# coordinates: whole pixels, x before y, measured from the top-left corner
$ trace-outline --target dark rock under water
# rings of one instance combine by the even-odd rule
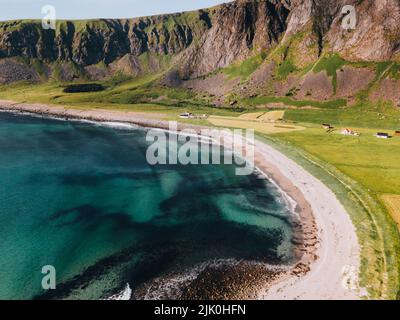
[[[137,298],[143,298],[140,291],[158,279],[188,273],[202,265],[207,267],[192,284],[186,283],[176,298],[206,297],[207,293],[198,289],[195,293],[191,288],[214,272],[216,276],[215,284],[224,288],[221,270],[226,274],[237,274],[237,280],[244,276],[243,267],[212,267],[211,261],[252,261],[278,265],[292,262],[293,254],[291,215],[282,196],[273,184],[259,175],[236,176],[234,165],[164,166],[149,166],[144,155],[148,145],[145,139],[146,129],[121,129],[80,122],[71,122],[5,113],[0,113],[0,230],[2,237],[0,244],[0,263],[1,267],[0,299],[95,299],[106,298],[122,290],[128,282]],[[42,291],[42,267],[46,265],[53,265],[57,272],[57,290]]]

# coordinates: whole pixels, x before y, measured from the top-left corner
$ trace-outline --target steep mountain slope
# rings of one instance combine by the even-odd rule
[[[72,61],[81,66],[96,64],[102,61],[107,64],[112,62],[126,54],[139,55],[145,52],[152,52],[162,54],[173,54],[181,51],[189,46],[195,38],[202,35],[209,25],[209,12],[201,11],[194,13],[123,20],[59,21],[56,30],[46,30],[42,28],[40,21],[21,21],[3,22],[0,26],[1,31],[0,50],[1,57],[24,56],[51,62],[58,60],[63,61]]]
[[[159,83],[171,87],[182,87],[210,95],[217,105],[225,104],[260,105],[271,106],[271,99],[248,100],[255,97],[285,97],[291,100],[322,101],[336,101],[336,105],[354,104],[360,96],[375,101],[381,99],[389,100],[394,106],[400,105],[399,63],[400,59],[400,0],[261,0],[238,0],[217,7],[186,13],[121,20],[59,21],[56,30],[43,30],[39,21],[13,21],[0,23],[0,83],[8,83],[20,80],[36,82],[54,79],[63,81],[82,80],[102,80],[122,73],[131,77],[159,73]],[[347,13],[342,13],[345,5],[354,5],[358,25],[354,30],[346,30],[342,25]],[[283,105],[292,104],[285,99]]]

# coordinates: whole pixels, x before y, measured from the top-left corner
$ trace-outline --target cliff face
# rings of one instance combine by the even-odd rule
[[[400,50],[400,0],[362,0],[354,0],[350,1],[356,8],[358,22],[355,31],[348,32],[341,28],[341,20],[340,16],[336,15],[330,28],[326,35],[326,41],[330,44],[333,51],[337,51],[343,55],[343,57],[351,60],[372,61],[382,61],[399,58]]]
[[[400,53],[400,0],[237,0],[237,1],[208,9],[185,13],[124,20],[62,21],[58,22],[56,30],[44,30],[39,21],[13,21],[0,23],[0,58],[22,57],[26,59],[36,59],[48,65],[56,63],[61,64],[64,71],[68,62],[85,69],[94,77],[106,76],[119,70],[125,73],[137,74],[146,70],[154,71],[160,63],[154,57],[167,56],[171,58],[180,77],[184,79],[198,77],[228,66],[234,62],[243,60],[261,51],[270,52],[276,47],[290,41],[300,33],[307,33],[297,45],[300,49],[298,55],[303,56],[304,63],[317,59],[326,52],[337,52],[345,59],[355,61],[383,61],[399,59]],[[352,4],[356,9],[358,22],[355,30],[346,30],[341,26],[344,16],[341,12],[343,5]],[[153,57],[152,68],[144,67],[139,58],[143,53]],[[110,67],[105,73],[96,67],[100,63]],[[319,48],[316,52],[305,49],[313,47]],[[10,77],[10,74],[3,74],[2,78]],[[283,53],[283,61],[286,57],[287,53]]]
[[[289,7],[285,2],[255,1],[236,1],[238,2],[223,5],[214,16],[211,27],[201,38],[199,42],[185,53],[184,63],[181,70],[184,74],[196,77],[227,66],[238,59],[243,59],[249,56],[252,50],[268,50],[277,45],[281,36],[285,32],[287,25],[287,20],[289,13]]]
[[[151,52],[163,54],[176,54],[189,46],[195,38],[200,37],[209,27],[209,13],[205,11],[200,11],[195,13],[153,17],[127,20],[78,21],[74,22],[67,21],[59,22],[56,30],[44,30],[39,22],[28,22],[22,21],[6,22],[0,23],[0,57],[24,56],[51,62],[56,61],[72,61],[82,66],[92,65],[101,62],[108,64],[127,54],[139,55],[145,52]]]
[[[286,28],[286,22],[289,12],[289,7],[286,3],[265,1],[238,1],[211,9],[179,14],[158,16],[128,20],[70,21],[59,22],[56,30],[44,30],[39,22],[27,22],[23,21],[5,22],[0,24],[0,58],[20,56],[37,59],[48,62],[61,61],[71,61],[81,66],[93,65],[102,62],[109,64],[128,54],[138,56],[144,53],[152,53],[164,55],[177,55],[191,46],[190,51],[185,56],[188,62],[187,67],[196,75],[226,66],[235,60],[247,57],[253,48],[266,49],[279,42],[279,38]]]
[[[288,33],[294,34],[311,21],[313,26],[313,30],[318,37],[321,52],[324,49],[334,52],[340,53],[342,57],[350,60],[367,61],[386,61],[392,59],[396,59],[400,53],[400,0],[292,0],[292,10],[288,29]],[[355,9],[357,24],[354,30],[347,30],[342,27],[342,23],[345,16],[341,10],[347,5],[352,5]]]

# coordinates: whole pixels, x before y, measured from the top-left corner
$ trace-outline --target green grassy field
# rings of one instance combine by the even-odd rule
[[[271,122],[265,122],[253,120],[247,120],[242,118],[232,117],[210,116],[208,119],[209,122],[214,125],[219,127],[228,128],[251,129],[264,134],[271,134],[276,133],[289,132],[299,130],[304,130],[304,127],[292,125],[275,123]]]
[[[385,102],[378,102],[374,104],[367,101],[348,108],[330,108],[322,110],[297,110],[295,109],[286,111],[286,119],[297,122],[303,122],[315,124],[329,123],[333,125],[341,127],[346,126],[396,130],[400,130],[400,108],[396,109],[392,104]]]
[[[345,174],[359,182],[365,187],[373,193],[380,194],[393,194],[400,193],[400,158],[400,138],[393,138],[388,140],[378,139],[374,136],[378,129],[370,129],[354,128],[362,135],[358,137],[340,135],[338,131],[328,134],[323,129],[317,128],[310,128],[305,131],[294,132],[280,135],[279,139],[288,142],[297,147],[300,147],[309,153],[316,156],[322,160],[333,165]]]
[[[399,285],[400,277],[400,250],[399,231],[388,210],[378,198],[378,193],[366,187],[356,179],[360,177],[356,165],[353,169],[354,176],[350,178],[349,173],[345,174],[335,165],[330,156],[337,154],[337,145],[340,141],[340,137],[332,136],[326,139],[323,138],[326,133],[318,133],[316,128],[304,131],[268,136],[263,135],[259,138],[265,141],[284,153],[306,169],[329,187],[336,195],[348,212],[356,228],[361,248],[361,261],[360,284],[368,290],[369,297],[373,299],[400,299]],[[357,148],[351,147],[351,143],[346,143],[348,150],[353,149],[353,162],[357,162]],[[319,149],[321,145],[326,145],[325,150]],[[368,181],[368,177],[363,177],[362,181]],[[320,145],[317,139],[323,139]],[[342,164],[347,161],[345,156]],[[384,146],[385,151],[389,150]]]
[[[390,211],[393,218],[400,228],[400,195],[396,195],[386,194],[384,195],[382,195],[381,198],[384,202]]]
[[[399,292],[400,272],[400,237],[399,230],[394,221],[398,213],[381,197],[386,194],[400,195],[400,137],[395,137],[387,140],[377,139],[374,135],[381,129],[352,128],[362,134],[358,137],[341,135],[339,130],[328,133],[317,125],[304,124],[309,128],[305,130],[281,134],[267,137],[273,139],[274,143],[286,153],[290,155],[333,189],[350,214],[358,231],[358,235],[362,246],[362,283],[367,284],[371,296],[377,298],[383,296],[393,299],[400,298]],[[391,126],[387,123],[385,127]]]
[[[169,117],[178,115],[183,112],[191,112],[197,114],[213,114],[223,116],[236,116],[242,114],[242,110],[235,110],[228,108],[213,108],[209,102],[207,97],[194,94],[188,90],[164,88],[153,84],[157,76],[146,76],[135,79],[125,78],[122,79],[113,78],[104,82],[98,82],[107,88],[103,91],[74,94],[63,93],[66,84],[56,82],[33,85],[29,83],[19,83],[0,86],[0,99],[11,100],[18,102],[44,103],[45,104],[66,106],[71,108],[98,109],[107,109],[164,114]]]
[[[301,107],[311,107],[323,109],[332,109],[337,110],[338,108],[345,107],[347,103],[345,99],[340,99],[329,101],[319,102],[321,101],[301,100],[295,100],[289,97],[284,97],[262,96],[258,96],[260,97],[242,99],[244,100],[240,101],[246,106],[251,107],[256,107],[262,105],[273,103],[281,103],[288,106]]]

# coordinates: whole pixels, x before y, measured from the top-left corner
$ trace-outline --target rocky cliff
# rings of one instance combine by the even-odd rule
[[[117,61],[127,55],[138,57],[145,53],[175,56],[189,48],[185,56],[190,72],[196,75],[207,73],[228,65],[235,60],[246,58],[253,49],[269,49],[272,45],[276,45],[286,28],[289,6],[285,3],[271,1],[237,1],[237,2],[195,12],[150,17],[127,20],[69,21],[57,22],[57,30],[43,30],[40,21],[20,21],[4,22],[0,24],[0,58],[13,57],[24,57],[48,63],[55,62],[72,62],[82,67],[103,63],[107,65]]]
[[[175,86],[184,83],[188,87],[200,87],[209,92],[205,84],[191,83],[187,85],[186,81],[209,75],[227,67],[239,65],[262,54],[262,58],[246,76],[247,86],[255,90],[245,90],[251,92],[268,84],[271,94],[284,94],[293,89],[295,94],[318,99],[336,96],[345,89],[337,87],[343,82],[357,74],[369,75],[367,70],[353,70],[357,63],[375,63],[400,60],[400,0],[239,0],[208,9],[185,13],[121,20],[59,21],[56,30],[44,30],[39,21],[12,21],[0,23],[0,82],[11,82],[17,80],[28,80],[37,81],[54,77],[67,81],[82,77],[97,79],[107,78],[119,71],[132,76],[145,73],[164,72],[165,84]],[[343,27],[343,22],[349,12],[342,11],[346,4],[355,7],[356,25],[351,31]],[[316,66],[331,56],[341,58],[334,63],[335,74],[331,74],[333,69]],[[336,69],[344,66],[344,61],[352,63],[341,75],[336,75]],[[229,91],[241,94],[234,85],[223,91],[224,96]],[[312,75],[309,71],[318,71],[326,74]],[[356,89],[362,88],[364,84],[358,83]],[[397,77],[396,68],[392,72]]]
[[[343,58],[352,60],[371,61],[382,61],[399,58],[400,50],[400,28],[398,22],[400,19],[400,0],[394,0],[300,0],[294,2],[292,17],[296,15],[302,17],[303,23],[297,23],[297,28],[304,26],[307,21],[311,20],[313,24],[313,30],[318,36],[320,44],[327,49],[341,54]],[[352,30],[346,30],[343,26],[343,20],[346,15],[342,10],[346,5],[350,5],[355,8],[356,20],[356,27]]]
[[[79,65],[84,66],[95,64],[102,62],[108,64],[125,55],[130,54],[138,56],[146,52],[152,52],[162,54],[175,54],[190,46],[194,39],[198,38],[209,28],[210,22],[209,11],[201,11],[194,13],[152,17],[127,20],[72,21],[58,21],[56,30],[44,30],[39,21],[20,21],[4,22],[0,24],[0,57],[7,57],[22,56],[39,59],[46,62],[63,61],[72,61]]]

